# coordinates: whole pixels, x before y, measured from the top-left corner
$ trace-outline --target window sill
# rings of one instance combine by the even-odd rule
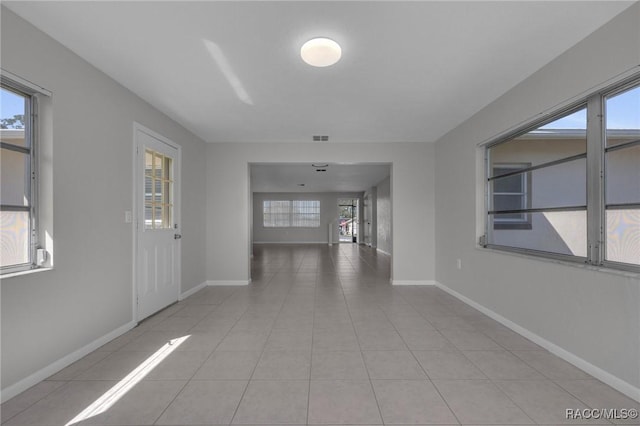
[[[22,271],[16,272],[0,275],[0,280],[4,280],[4,279],[17,277],[21,276],[34,274],[42,272],[49,271],[53,270],[53,267],[40,267],[42,268],[38,268]]]
[[[640,273],[628,270],[616,269],[603,266],[590,265],[578,262],[574,262],[560,259],[555,259],[548,257],[532,255],[493,248],[476,245],[476,250],[504,255],[517,257],[534,261],[564,265],[584,270],[588,270],[603,273],[621,276],[637,279],[640,277]]]

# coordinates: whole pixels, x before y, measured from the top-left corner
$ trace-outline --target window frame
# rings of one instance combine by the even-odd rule
[[[609,149],[606,145],[606,99],[615,95],[640,86],[640,74],[637,73],[618,82],[591,93],[577,101],[545,114],[543,118],[534,119],[481,145],[484,155],[483,185],[484,189],[484,234],[480,236],[478,243],[480,247],[539,257],[547,258],[636,273],[640,271],[640,265],[613,261],[606,259],[607,232],[605,195],[606,187],[605,161],[606,153],[627,147],[629,143]],[[493,230],[491,216],[493,203],[491,187],[491,167],[490,148],[507,142],[586,107],[587,116],[586,143],[586,224],[587,253],[585,257],[489,243],[489,237]],[[577,210],[570,208],[528,209],[532,211]],[[580,155],[557,161],[562,162],[578,159]],[[640,204],[632,203],[625,205],[640,208]],[[640,141],[633,141],[632,144],[640,144]]]
[[[598,251],[601,265],[609,268],[616,269],[628,270],[636,272],[640,272],[640,261],[638,265],[610,260],[606,259],[607,247],[607,210],[640,209],[640,202],[636,203],[615,203],[607,204],[606,196],[607,190],[606,178],[607,178],[607,153],[629,148],[640,145],[640,138],[636,140],[610,146],[607,146],[607,138],[606,107],[607,98],[611,98],[630,90],[640,89],[640,76],[636,76],[603,92],[601,95],[601,135],[601,151],[600,161],[601,167],[600,171],[601,175],[601,196],[600,200],[601,206],[599,222],[602,232],[600,249]]]
[[[527,230],[532,229],[532,219],[530,213],[522,213],[522,219],[499,219],[493,218],[493,230]],[[519,195],[524,199],[525,209],[530,208],[531,204],[531,172],[523,172],[516,175],[521,177],[523,191],[519,193],[511,193],[490,191],[494,198],[497,195]],[[531,167],[531,163],[520,163],[511,162],[507,163],[495,163],[489,166],[494,170],[493,177],[499,177],[503,175],[495,175],[495,168],[511,169],[514,172],[519,170],[526,169]],[[491,205],[495,207],[495,199],[491,199]]]
[[[5,90],[10,91],[25,98],[25,109],[24,113],[25,119],[25,146],[21,147],[7,142],[0,142],[0,148],[22,153],[29,156],[29,169],[26,173],[30,176],[25,176],[25,180],[29,179],[28,191],[29,203],[28,207],[8,204],[1,206],[0,210],[9,211],[27,211],[29,215],[29,238],[28,261],[24,263],[2,266],[0,268],[0,276],[35,269],[41,267],[37,263],[37,251],[40,246],[39,238],[38,191],[39,174],[38,159],[38,124],[37,120],[38,102],[37,96],[39,92],[8,77],[3,73],[0,77],[0,86]]]

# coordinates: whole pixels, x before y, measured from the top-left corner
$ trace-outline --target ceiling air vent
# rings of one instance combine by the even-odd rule
[[[326,135],[315,135],[311,138],[313,138],[313,141],[328,141],[329,137]]]

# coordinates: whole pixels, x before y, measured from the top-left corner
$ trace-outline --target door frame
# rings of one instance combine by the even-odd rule
[[[360,215],[360,205],[362,204],[361,197],[338,197],[337,200],[338,222],[339,224],[340,217],[340,213],[341,207],[351,207],[352,220],[352,230],[351,241],[340,241],[340,235],[338,235],[338,244],[344,243],[355,244],[359,244],[361,236],[360,235],[360,229],[359,229],[361,220]],[[340,204],[340,200],[351,200],[351,205],[344,204]],[[353,241],[353,237],[354,229],[356,234],[356,241]],[[354,200],[357,201],[355,205],[353,204]],[[355,219],[356,224],[353,223]],[[353,226],[357,224],[357,227]]]
[[[139,174],[145,172],[139,168],[138,154],[138,140],[137,135],[139,131],[159,140],[177,150],[177,155],[174,164],[174,175],[178,183],[177,185],[174,184],[174,194],[178,194],[174,199],[174,223],[178,223],[178,228],[174,232],[182,234],[181,196],[182,190],[182,177],[181,173],[182,169],[182,149],[180,145],[158,133],[134,121],[133,126],[132,169],[133,173],[132,186],[132,252],[133,261],[132,266],[132,320],[136,325],[139,321],[138,316],[138,282],[137,278],[138,268],[138,228],[140,225],[139,221],[138,194],[139,189],[138,182]],[[176,249],[176,269],[177,291],[176,299],[178,301],[182,292],[181,273],[181,238],[177,242],[178,246]]]

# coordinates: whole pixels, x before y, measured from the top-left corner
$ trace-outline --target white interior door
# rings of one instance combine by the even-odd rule
[[[144,129],[136,128],[137,175],[136,179],[137,227],[136,285],[137,289],[137,319],[141,320],[171,304],[178,300],[180,289],[180,241],[179,214],[180,186],[179,182],[180,172],[180,151],[167,140]]]

